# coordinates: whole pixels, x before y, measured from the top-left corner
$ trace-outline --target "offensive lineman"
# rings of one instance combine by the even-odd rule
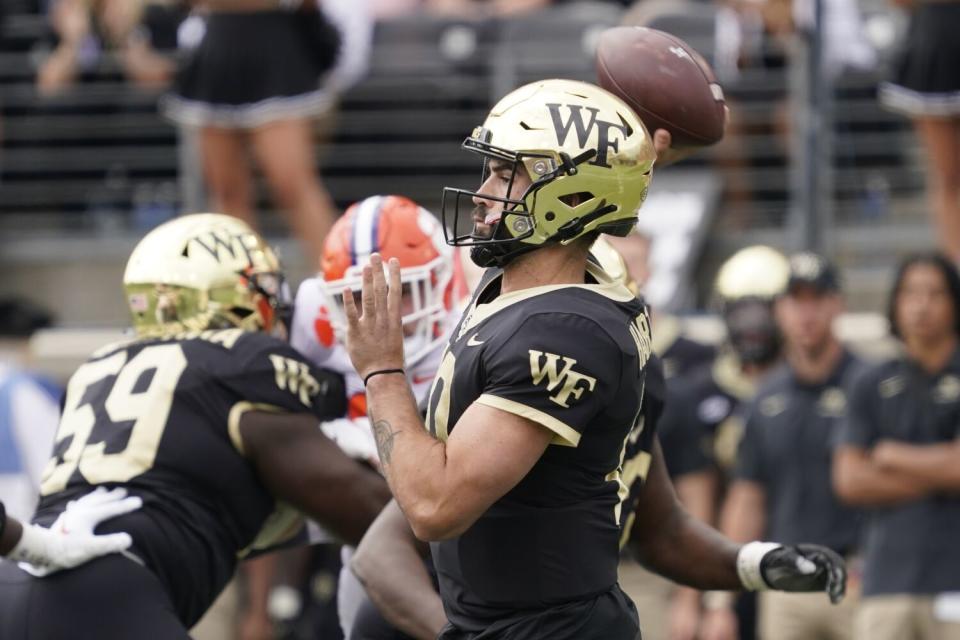
[[[342,377],[313,368],[293,348],[269,333],[282,329],[284,280],[272,250],[248,226],[234,218],[214,213],[183,216],[152,231],[136,246],[123,279],[138,337],[97,351],[71,378],[52,458],[44,474],[36,520],[43,525],[56,519],[74,498],[95,486],[120,486],[143,501],[142,508],[99,527],[104,532],[126,531],[133,540],[129,550],[40,581],[10,565],[0,566],[0,637],[5,639],[116,638],[188,638],[186,629],[197,621],[235,571],[238,556],[288,540],[298,529],[299,519],[279,501],[300,509],[346,540],[355,543],[389,497],[380,477],[348,458],[316,428],[317,420],[338,417],[345,409]]]
[[[398,263],[389,261],[389,288],[382,260],[375,255],[363,272],[362,312],[351,295],[344,295],[350,357],[364,382],[382,466],[395,497],[417,535],[431,544],[449,624],[440,635],[443,640],[509,638],[634,639],[639,631],[635,609],[617,585],[618,549],[628,485],[633,477],[648,477],[636,500],[641,504],[632,537],[645,562],[671,578],[702,588],[828,589],[835,599],[843,593],[843,561],[825,549],[750,543],[739,548],[685,515],[673,495],[653,434],[640,413],[651,354],[647,309],[632,293],[586,259],[596,234],[626,235],[635,224],[653,165],[654,150],[644,126],[623,102],[592,84],[550,79],[522,87],[502,99],[463,145],[484,158],[485,174],[478,192],[447,188],[444,214],[453,244],[472,246],[472,260],[488,270],[450,340],[429,398],[426,425],[420,417],[404,374]],[[476,205],[470,214],[462,210],[462,197]]]

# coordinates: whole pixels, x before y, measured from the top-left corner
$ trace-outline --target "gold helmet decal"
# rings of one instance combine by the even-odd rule
[[[194,214],[181,217],[157,227],[140,241],[129,258],[124,276],[124,286],[135,329],[141,336],[158,336],[181,332],[237,327],[249,330],[270,330],[284,310],[288,296],[279,263],[274,253],[258,234],[239,219],[220,214]]]
[[[511,188],[518,171],[524,171],[532,184],[525,193],[496,199],[470,190],[445,188],[443,214],[450,244],[485,247],[482,266],[506,263],[511,257],[549,243],[567,243],[594,231],[626,236],[636,223],[637,210],[645,199],[655,158],[652,139],[635,113],[616,96],[591,84],[566,80],[546,80],[523,86],[504,97],[491,110],[486,119],[463,144],[464,148],[482,156],[485,162],[498,161],[512,166]],[[473,229],[473,207],[469,200],[475,197],[503,202],[503,211],[489,236],[478,235]]]

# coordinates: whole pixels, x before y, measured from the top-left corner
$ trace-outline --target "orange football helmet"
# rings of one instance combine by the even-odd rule
[[[349,287],[358,297],[362,284],[362,268],[367,264],[372,253],[379,253],[385,261],[395,257],[399,260],[404,291],[403,315],[405,358],[407,366],[412,366],[430,352],[445,337],[455,320],[452,311],[468,293],[458,255],[444,242],[444,233],[438,220],[433,214],[406,197],[388,195],[369,197],[350,206],[332,228],[326,239],[321,264],[328,315],[334,330],[342,341],[346,330],[346,319],[343,309],[343,293]]]

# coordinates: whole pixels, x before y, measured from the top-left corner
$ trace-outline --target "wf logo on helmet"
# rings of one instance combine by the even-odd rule
[[[591,107],[583,107],[579,105],[562,105],[558,103],[547,103],[547,107],[550,113],[559,145],[563,147],[572,127],[576,132],[578,144],[581,148],[587,148],[588,142],[595,128],[597,129],[597,155],[589,164],[610,168],[611,165],[607,163],[608,150],[612,148],[614,152],[619,151],[619,141],[611,138],[611,130],[618,131],[624,140],[632,134],[631,128],[625,123],[615,123],[598,119],[598,109]],[[560,111],[562,106],[566,107],[569,112],[568,118],[564,121]],[[589,112],[589,120],[585,120],[583,113],[584,108]]]
[[[234,260],[238,259],[238,253],[246,257],[247,263],[253,265],[253,260],[250,251],[244,242],[244,235],[239,233],[221,232],[214,231],[206,234],[206,238],[197,235],[187,242],[188,251],[192,242],[198,244],[205,250],[218,262],[222,262],[223,258],[221,252],[228,254],[230,259]]]

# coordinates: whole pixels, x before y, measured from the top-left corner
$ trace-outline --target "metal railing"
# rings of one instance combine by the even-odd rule
[[[493,99],[522,82],[551,75],[593,80],[592,46],[600,30],[621,20],[620,9],[604,3],[574,3],[512,22],[474,22],[416,16],[377,25],[369,77],[343,96],[338,109],[318,139],[318,153],[325,182],[341,207],[376,191],[405,193],[429,207],[437,207],[442,185],[470,183],[476,175],[475,159],[459,150],[459,142],[480,121]],[[156,113],[156,94],[142,92],[124,83],[117,65],[107,57],[93,79],[56,98],[40,98],[34,87],[36,57],[29,44],[47,29],[41,16],[15,16],[6,22],[4,35],[14,50],[0,54],[0,104],[4,126],[0,154],[0,235],[11,238],[21,234],[80,232],[120,228],[135,232],[157,220],[157,208],[180,209],[175,185],[180,175],[177,130]],[[881,226],[924,227],[923,166],[908,124],[877,106],[874,89],[881,71],[841,74],[834,86],[833,146],[828,155],[835,227],[825,231],[839,236],[842,229],[862,229],[865,234],[878,233]],[[745,69],[727,89],[740,126],[724,143],[688,161],[690,165],[711,168],[721,175],[726,192],[709,245],[715,263],[737,245],[757,239],[776,239],[785,226],[790,203],[789,148],[779,109],[790,103],[791,86],[783,69]],[[680,34],[709,56],[713,42],[701,16],[694,20],[662,20],[663,25],[690,31]],[[837,247],[837,253],[856,268],[856,249]],[[261,187],[260,206],[268,213],[272,205]]]

